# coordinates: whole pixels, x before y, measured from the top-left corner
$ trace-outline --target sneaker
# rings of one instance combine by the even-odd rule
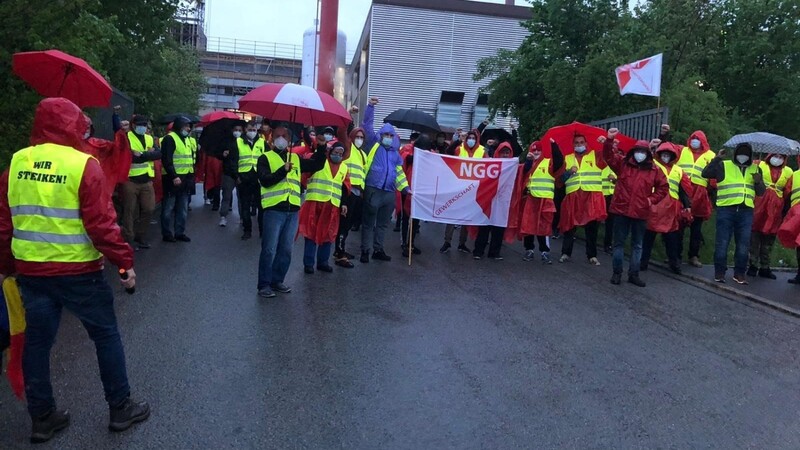
[[[691,257],[689,261],[689,265],[696,268],[702,268],[703,266],[698,257]]]
[[[401,252],[402,256],[405,258],[409,257],[409,251],[407,247],[405,246],[401,246],[402,251]]]
[[[370,259],[369,252],[362,252],[360,258],[360,262],[363,263],[369,263],[370,261]]]
[[[541,261],[543,264],[550,265],[552,264],[552,261],[550,257],[548,252],[542,252],[541,257]]]
[[[440,253],[446,253],[450,251],[451,245],[449,242],[445,242],[441,248],[440,249]]]
[[[463,244],[458,246],[458,251],[462,253],[472,253],[471,249],[470,249],[465,245]]]
[[[283,283],[275,283],[271,285],[272,289],[280,293],[289,293],[293,290],[292,289]]]
[[[758,271],[758,276],[762,278],[765,278],[775,280],[777,279],[776,275],[772,272],[770,268],[763,268]]]
[[[329,265],[318,265],[317,268],[320,272],[331,273],[333,272],[333,268]]]
[[[490,256],[489,259],[491,259],[495,261],[503,261],[504,259],[504,257],[503,257],[499,255],[495,256]]]
[[[314,270],[313,266],[304,266],[304,273],[307,274],[314,274],[315,271]]]
[[[680,275],[682,274],[682,270],[679,264],[670,263],[669,266],[670,272],[671,270],[673,274]]]
[[[168,236],[163,236],[162,239],[165,242],[173,243],[177,242],[176,238],[175,237],[171,235],[166,235]]]
[[[593,257],[588,260],[589,265],[590,264],[596,266],[600,266],[600,262],[599,261],[596,257]]]
[[[176,241],[185,242],[187,243],[192,241],[191,240],[187,235],[183,234],[175,236]]]
[[[137,402],[127,397],[122,404],[116,407],[110,408],[110,413],[109,430],[116,432],[120,432],[126,430],[136,423],[144,421],[149,417],[150,413],[149,405],[145,402]]]
[[[345,251],[343,254],[347,259],[355,259],[355,255],[354,255],[350,253]]]
[[[638,274],[633,274],[628,276],[628,282],[636,286],[641,287],[646,287],[646,283],[642,280],[640,278]]]
[[[610,281],[612,285],[613,284],[616,285],[620,285],[621,283],[621,273],[613,273]]]
[[[143,240],[134,240],[134,242],[136,246],[137,249],[150,249],[151,247],[151,245],[145,241]]]
[[[714,275],[714,281],[720,283],[726,283],[724,274],[720,274],[718,273]]]
[[[247,232],[244,232],[241,238],[241,240],[248,240],[252,238],[252,233],[249,231],[245,231]]]
[[[748,285],[749,283],[747,280],[745,275],[734,275],[732,278],[735,283],[742,285]]]
[[[258,291],[258,296],[264,298],[272,298],[277,297],[275,293],[271,288],[267,287],[259,290]]]
[[[559,263],[565,263],[570,261],[571,259],[572,258],[568,255],[564,254],[563,253],[559,259]]]
[[[388,255],[382,250],[378,251],[374,251],[372,255],[372,259],[375,260],[383,261],[387,262],[391,261],[391,257]]]
[[[219,226],[222,227],[226,227],[227,225],[227,219],[225,216],[221,216],[219,222]]]
[[[754,277],[758,275],[759,271],[758,267],[751,265],[746,272],[747,276]]]
[[[416,246],[412,246],[412,253],[415,255],[421,255],[422,251],[418,248]]]
[[[32,418],[32,429],[30,439],[30,443],[42,443],[51,439],[58,431],[62,430],[68,426],[70,422],[70,416],[68,411],[59,411],[54,408],[43,415],[36,418]]]
[[[478,255],[473,255],[473,259],[476,260],[481,260],[482,258],[482,256]]]
[[[523,261],[532,261],[535,255],[535,251],[533,250],[526,250],[524,256],[522,257]]]
[[[354,268],[354,264],[347,258],[339,258],[335,260],[335,264],[338,266],[346,268]]]
[[[211,199],[207,198],[206,200],[205,198],[204,204],[207,205],[211,205],[212,203]]]
[[[551,239],[556,239],[554,240],[560,239],[561,236],[560,233],[556,233],[551,236]]]

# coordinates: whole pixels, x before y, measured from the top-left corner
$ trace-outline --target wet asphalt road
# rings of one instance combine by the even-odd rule
[[[156,244],[152,250],[137,253],[138,293],[129,297],[119,290],[117,308],[134,396],[151,402],[152,418],[122,434],[111,434],[92,345],[77,320],[65,315],[53,354],[52,372],[57,401],[72,412],[72,425],[44,448],[72,449],[257,448],[431,449],[435,448],[800,448],[799,319],[742,301],[728,299],[652,272],[645,276],[648,288],[609,285],[610,260],[602,254],[602,267],[585,265],[577,247],[573,263],[548,266],[520,261],[520,246],[504,247],[505,262],[474,261],[467,254],[438,254],[443,227],[424,223],[420,245],[424,252],[409,269],[400,259],[398,233],[388,235],[395,261],[309,275],[302,274],[301,248],[298,244],[288,281],[295,291],[268,301],[255,297],[258,241],[241,242],[237,227],[217,228],[217,216],[196,203],[190,219],[191,244]],[[6,382],[0,380],[0,449],[28,448],[29,421],[23,405],[12,398]]]

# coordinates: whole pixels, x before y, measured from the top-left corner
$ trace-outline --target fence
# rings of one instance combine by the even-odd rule
[[[669,108],[665,106],[657,109],[646,110],[631,114],[609,118],[597,121],[591,122],[592,125],[606,129],[613,128],[618,128],[621,133],[636,139],[650,140],[659,136],[661,124],[669,122]]]

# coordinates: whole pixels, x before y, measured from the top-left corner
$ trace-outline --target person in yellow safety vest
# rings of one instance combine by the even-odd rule
[[[328,157],[322,169],[314,173],[309,177],[305,194],[305,200],[300,210],[298,234],[304,236],[304,255],[303,262],[305,274],[313,274],[315,270],[329,273],[333,271],[330,261],[333,245],[337,235],[340,220],[347,215],[349,211],[345,200],[348,195],[349,189],[347,185],[348,165],[343,162],[345,150],[344,144],[338,141],[329,141]],[[352,268],[353,264],[337,264],[342,267]]]
[[[475,129],[468,132],[464,135],[463,141],[459,139],[454,139],[450,146],[448,153],[452,153],[455,156],[465,158],[485,158],[489,156],[485,148],[480,143],[480,133]],[[440,249],[440,253],[445,253],[449,252],[455,228],[454,224],[447,224],[445,228],[444,243]],[[472,253],[472,250],[468,248],[466,244],[468,235],[468,231],[466,226],[461,226],[459,232],[459,243],[457,250],[462,253]]]
[[[260,187],[258,182],[257,167],[258,158],[266,152],[266,141],[257,133],[257,124],[252,120],[246,126],[244,136],[236,138],[235,145],[227,157],[236,165],[235,178],[240,219],[242,220],[243,230],[242,240],[249,240],[252,236],[252,213],[260,211]],[[261,224],[264,218],[258,218],[257,222],[261,234]]]
[[[261,186],[261,207],[263,211],[263,232],[257,284],[258,295],[263,298],[271,298],[276,296],[275,292],[290,293],[292,289],[284,283],[291,261],[293,244],[298,228],[298,214],[301,204],[301,174],[317,172],[323,168],[326,160],[327,145],[322,135],[317,137],[317,149],[310,159],[302,159],[290,151],[290,131],[284,127],[277,127],[272,130],[273,146],[258,158],[257,171],[259,182]]]
[[[123,239],[111,201],[98,198],[104,188],[105,176],[98,161],[80,150],[88,122],[79,107],[65,98],[48,98],[41,101],[36,109],[29,147],[19,150],[12,156],[9,169],[0,176],[0,282],[14,273],[24,302],[26,327],[22,360],[27,408],[32,421],[30,440],[34,443],[46,442],[69,425],[69,412],[57,408],[51,383],[50,358],[63,310],[71,312],[81,321],[95,344],[102,383],[110,412],[109,428],[113,431],[122,431],[148,418],[150,412],[148,403],[131,400],[123,348],[114,311],[114,293],[103,273],[105,257],[127,277],[121,284],[130,290],[136,286],[133,251]]]
[[[522,215],[519,234],[524,236],[523,241],[525,253],[522,259],[526,261],[533,261],[535,254],[535,245],[538,240],[541,262],[548,265],[552,264],[548,239],[552,229],[553,220],[556,210],[554,201],[556,175],[562,170],[564,163],[564,156],[555,141],[551,140],[551,158],[544,157],[541,141],[535,141],[529,146],[523,169],[528,178],[525,189]]]
[[[789,211],[779,229],[779,238],[786,248],[796,247],[797,261],[800,261],[800,230],[800,226],[792,226],[793,223],[800,225],[800,221],[792,220],[800,214],[800,168],[792,173],[784,189],[785,204]],[[790,284],[800,285],[800,266],[799,266],[795,277],[788,280]],[[787,233],[786,237],[782,236],[781,233]],[[800,157],[797,162],[800,163]]]
[[[131,166],[128,176],[128,180],[121,185],[122,223],[123,234],[127,241],[140,249],[151,248],[147,238],[147,233],[155,207],[155,195],[153,180],[155,176],[154,161],[160,159],[162,155],[151,135],[146,134],[148,119],[143,116],[135,116],[132,120],[134,125],[133,130],[127,132],[127,142],[132,155]]]
[[[192,197],[196,191],[195,172],[197,164],[197,158],[198,144],[197,140],[193,134],[195,133],[194,124],[191,124],[190,135],[187,137],[186,142],[191,152],[192,156],[193,171],[192,176],[187,186],[188,198],[188,203],[187,210],[190,211],[192,210],[191,204],[192,200]]]
[[[793,173],[792,169],[786,166],[786,156],[778,154],[768,154],[766,159],[758,163],[758,167],[767,188],[764,195],[755,199],[754,216],[750,244],[750,266],[746,275],[753,277],[757,276],[773,280],[778,279],[770,267],[771,252],[783,217],[784,202],[784,190]]]
[[[173,123],[172,131],[163,138],[161,143],[162,155],[162,184],[164,192],[161,211],[161,228],[163,242],[189,242],[192,240],[185,234],[188,209],[189,188],[193,179],[194,167],[194,162],[191,149],[188,143],[188,138],[191,128],[190,120],[185,117],[178,117]]]
[[[712,207],[709,194],[709,183],[702,175],[703,170],[715,156],[709,145],[706,137],[703,131],[695,131],[689,138],[686,146],[682,149],[677,163],[689,178],[693,185],[691,196],[693,219],[690,228],[689,251],[688,250],[689,264],[695,267],[702,267],[699,257],[700,249],[704,241],[702,230],[703,222],[709,219],[712,213]]]
[[[739,284],[747,284],[746,273],[748,261],[748,253],[753,219],[754,197],[763,195],[766,189],[761,172],[752,161],[753,150],[749,144],[740,144],[734,149],[733,160],[723,160],[726,150],[721,150],[702,171],[703,178],[716,180],[717,185],[716,210],[716,237],[714,257],[715,273],[714,278],[716,282],[724,283],[727,269],[727,252],[732,236],[735,242],[733,281]]]
[[[370,259],[369,249],[372,249],[372,260],[390,261],[391,257],[384,251],[384,240],[396,202],[395,191],[411,193],[403,169],[403,162],[399,154],[400,141],[393,126],[387,123],[383,125],[377,133],[373,131],[374,124],[375,108],[379,101],[378,97],[371,97],[366,108],[362,127],[367,134],[367,160],[365,166],[365,185],[361,235],[361,263],[368,263]]]
[[[336,265],[348,268],[352,266],[351,260],[355,256],[346,251],[346,241],[351,230],[358,231],[352,226],[360,224],[362,217],[363,202],[362,198],[365,187],[365,167],[367,156],[363,149],[365,141],[366,134],[363,128],[354,128],[349,135],[350,148],[349,153],[345,151],[345,162],[348,166],[347,177],[352,190],[344,201],[348,211],[347,215],[341,217],[335,245],[334,257]]]
[[[609,209],[613,196],[617,179],[616,175],[610,167],[606,166],[602,171],[601,175],[602,179],[602,189],[606,204],[607,212]],[[613,236],[614,214],[608,212],[607,218],[604,222],[604,239],[603,248],[605,253],[610,254],[612,253]],[[613,145],[615,153],[619,151],[616,140]]]

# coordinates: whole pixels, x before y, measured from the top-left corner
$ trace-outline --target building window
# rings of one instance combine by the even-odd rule
[[[442,126],[456,128],[460,125],[461,119],[461,109],[464,97],[464,92],[442,91],[436,114],[437,122]]]
[[[479,124],[489,116],[488,98],[488,94],[479,94],[476,100],[476,104],[473,111],[472,128],[477,128]]]

